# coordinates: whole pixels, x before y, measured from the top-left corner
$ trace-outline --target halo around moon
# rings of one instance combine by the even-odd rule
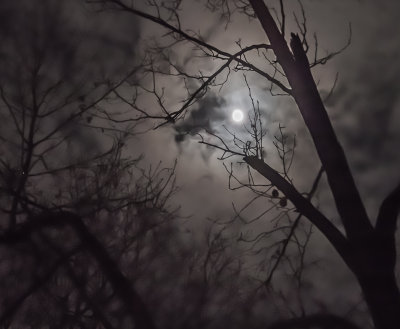
[[[243,111],[239,109],[235,109],[232,113],[232,118],[235,122],[239,122],[243,121],[244,116]]]

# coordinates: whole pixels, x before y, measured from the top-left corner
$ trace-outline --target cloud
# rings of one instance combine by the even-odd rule
[[[400,52],[400,45],[395,40],[400,31],[400,26],[396,24],[397,18],[392,14],[398,12],[400,6],[397,2],[389,1],[384,1],[377,12],[377,4],[371,4],[366,9],[370,10],[371,14],[360,15],[355,25],[353,43],[349,49],[340,58],[337,68],[340,74],[339,85],[328,105],[328,112],[332,119],[338,136],[344,148],[358,185],[371,217],[375,217],[381,201],[400,179],[398,168],[400,161],[400,155],[397,150],[400,142],[399,122],[400,114],[400,65],[398,59]],[[371,15],[377,18],[372,23],[370,19]]]
[[[213,93],[209,92],[206,96],[198,101],[195,109],[190,110],[189,115],[185,120],[175,126],[176,133],[175,138],[176,143],[180,143],[184,141],[188,135],[194,135],[203,130],[214,132],[217,125],[226,119],[226,115],[224,111],[226,101],[221,97]]]

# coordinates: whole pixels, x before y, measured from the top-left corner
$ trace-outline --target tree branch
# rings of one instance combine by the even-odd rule
[[[284,38],[282,34],[279,30],[275,22],[263,0],[249,0],[250,3],[263,28],[266,33],[269,40],[279,63],[284,63],[288,64],[293,62],[293,57]]]
[[[377,239],[377,243],[376,249],[382,251],[379,256],[381,261],[386,261],[387,266],[392,270],[394,270],[396,262],[396,248],[395,237],[397,220],[400,210],[400,183],[383,201],[379,211],[374,232]]]
[[[311,73],[310,66],[301,41],[297,35],[292,34],[291,46],[293,54],[290,50],[283,36],[280,32],[268,9],[263,0],[249,0],[268,38],[279,63],[283,69],[291,87],[292,93],[312,138],[322,164],[326,172],[329,185],[348,237],[357,239],[371,233],[373,229],[356,186],[343,150],[337,138]]]
[[[25,292],[20,295],[16,300],[11,303],[7,305],[6,309],[1,313],[0,318],[0,324],[2,324],[6,321],[10,320],[13,316],[18,310],[27,298],[33,294],[44,285],[49,281],[49,280],[66,261],[80,250],[80,247],[79,247],[63,255],[47,270],[45,274],[38,278],[27,288]]]
[[[394,235],[396,228],[396,223],[400,210],[400,183],[384,200],[381,205],[377,219],[375,228],[377,232],[379,232],[390,235]]]
[[[113,287],[116,293],[124,303],[131,314],[137,328],[146,329],[156,329],[149,311],[141,298],[120,270],[118,264],[114,261],[100,242],[95,236],[91,234],[79,216],[70,212],[61,211],[56,213],[47,212],[33,217],[16,229],[0,236],[0,244],[12,244],[27,240],[32,233],[48,227],[62,228],[66,226],[70,226],[74,229],[86,248],[96,260]]]
[[[347,263],[348,257],[347,244],[347,240],[339,230],[318,210],[305,198],[287,181],[277,172],[266,163],[254,156],[249,156],[244,158],[244,160],[247,164],[266,178],[274,185],[281,190],[288,199],[294,204],[298,211],[310,220],[326,237],[341,256]]]
[[[270,272],[270,273],[265,281],[266,286],[267,285],[271,282],[276,269],[277,269],[281,261],[285,254],[287,248],[293,236],[303,214],[299,213],[296,218],[291,228],[289,233],[286,238],[283,242],[283,246],[280,252],[278,257],[275,262]],[[323,173],[323,167],[321,167],[315,179],[314,180],[312,187],[310,191],[307,195],[307,199],[310,203],[310,201],[314,194],[317,189],[318,185]]]
[[[154,16],[134,8],[125,4],[119,0],[87,0],[88,3],[100,4],[103,3],[111,3],[115,5],[115,9],[125,11],[153,22],[161,26],[170,31],[170,33],[174,33],[184,40],[189,41],[214,53],[224,57],[225,59],[230,61],[234,60],[239,64],[259,74],[283,90],[286,94],[291,94],[290,88],[288,88],[281,82],[272,76],[240,57],[240,55],[252,49],[261,49],[259,48],[269,49],[269,45],[263,45],[262,47],[255,45],[246,48],[235,54],[231,54],[212,45],[199,38],[197,38],[183,31],[180,26],[176,27],[172,25],[160,17]],[[173,116],[176,121],[178,115],[184,110],[179,110],[170,114]]]

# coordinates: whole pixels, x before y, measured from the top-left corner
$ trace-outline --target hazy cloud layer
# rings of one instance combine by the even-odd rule
[[[226,116],[224,109],[226,103],[224,99],[220,96],[211,92],[209,92],[206,96],[199,100],[194,107],[189,112],[185,119],[185,120],[174,126],[176,131],[175,140],[178,143],[183,142],[188,135],[192,136],[203,130],[204,131],[214,132],[214,127],[224,120],[225,120]]]

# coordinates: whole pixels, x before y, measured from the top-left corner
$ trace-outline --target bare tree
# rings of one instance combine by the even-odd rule
[[[101,326],[113,329],[116,320],[110,320],[110,314],[103,315],[104,309],[122,309],[109,304],[123,303],[123,312],[136,327],[156,328],[147,307],[127,276],[121,271],[119,262],[110,253],[108,244],[115,244],[115,239],[124,238],[125,243],[117,246],[129,250],[137,235],[144,235],[171,220],[175,211],[167,206],[167,202],[175,191],[174,168],[157,167],[146,170],[139,167],[141,157],[133,158],[124,154],[125,143],[133,133],[133,126],[115,128],[98,118],[94,118],[100,103],[106,101],[113,90],[132,75],[138,68],[133,65],[132,71],[121,74],[120,67],[112,67],[106,58],[96,54],[100,45],[102,52],[119,57],[122,63],[132,53],[129,44],[105,47],[108,36],[100,33],[90,35],[91,29],[85,30],[84,24],[67,15],[69,11],[83,10],[78,2],[45,1],[39,4],[24,2],[25,8],[7,1],[1,5],[2,14],[7,13],[8,17],[2,24],[1,36],[3,44],[0,86],[1,146],[0,174],[1,212],[0,260],[2,271],[0,325],[6,327],[39,327],[49,325],[53,327]],[[140,217],[143,226],[125,236],[120,236],[132,218],[138,224]],[[105,231],[111,236],[111,228],[115,231],[112,242],[105,239]],[[85,40],[80,40],[80,33],[88,34]],[[145,211],[154,211],[152,216],[144,216]],[[99,240],[100,232],[105,241]]]
[[[300,17],[295,16],[299,33],[291,33],[289,43],[287,39],[287,20],[283,1],[278,1],[276,9],[268,8],[263,0],[235,1],[206,1],[206,5],[213,11],[219,11],[222,18],[229,19],[234,11],[257,18],[268,39],[269,44],[257,44],[244,47],[238,42],[239,51],[231,54],[209,43],[197,33],[181,24],[183,1],[151,1],[141,4],[120,0],[90,0],[89,2],[106,9],[127,12],[152,22],[166,30],[167,39],[154,45],[146,65],[151,87],[135,86],[135,96],[140,88],[154,98],[160,109],[158,113],[145,112],[140,108],[136,98],[131,101],[121,96],[121,100],[139,114],[132,119],[158,118],[165,119],[158,126],[182,119],[191,106],[211,88],[223,85],[234,71],[251,71],[261,76],[270,87],[271,92],[279,92],[288,95],[294,99],[311,136],[336,205],[345,233],[341,232],[311,201],[296,189],[287,177],[271,167],[264,159],[258,133],[252,136],[255,144],[250,147],[248,143],[229,147],[221,138],[218,145],[212,143],[224,152],[224,156],[239,155],[254,170],[263,176],[290,200],[300,214],[308,219],[329,241],[358,280],[375,326],[380,329],[400,328],[400,295],[394,270],[396,262],[395,231],[400,202],[400,185],[391,192],[381,204],[375,227],[367,214],[343,150],[337,138],[310,69],[318,64],[324,64],[339,52],[318,58],[318,43],[316,38],[314,54],[310,55],[306,21],[302,5]],[[172,47],[188,43],[199,57],[212,59],[220,66],[212,73],[193,73],[174,61],[169,54]],[[157,85],[165,76],[182,78],[186,86],[187,97],[178,109],[170,110],[166,104],[165,90]],[[260,67],[250,54],[255,52],[269,65]]]
[[[240,328],[246,323],[264,326],[258,318],[251,319],[251,311],[237,312],[237,304],[244,303],[248,310],[258,297],[250,294],[252,286],[242,270],[242,261],[225,234],[226,227],[211,224],[201,242],[192,243],[194,233],[183,239],[176,205],[172,201],[175,191],[175,166],[164,168],[161,164],[142,168],[142,157],[129,154],[129,138],[137,132],[137,119],[124,125],[125,113],[113,108],[112,103],[125,97],[118,87],[128,83],[134,85],[141,77],[141,66],[135,60],[130,71],[121,73],[120,66],[113,67],[96,52],[100,51],[114,57],[125,68],[124,58],[134,55],[126,44],[108,47],[110,37],[92,29],[81,31],[81,21],[70,21],[69,12],[89,14],[75,5],[80,3],[47,0],[37,5],[26,0],[21,8],[11,1],[1,3],[0,9],[7,7],[9,18],[4,25],[7,33],[1,34],[4,46],[1,51],[0,108],[1,124],[0,199],[0,328],[159,328],[219,328],[226,325],[232,328]]]

